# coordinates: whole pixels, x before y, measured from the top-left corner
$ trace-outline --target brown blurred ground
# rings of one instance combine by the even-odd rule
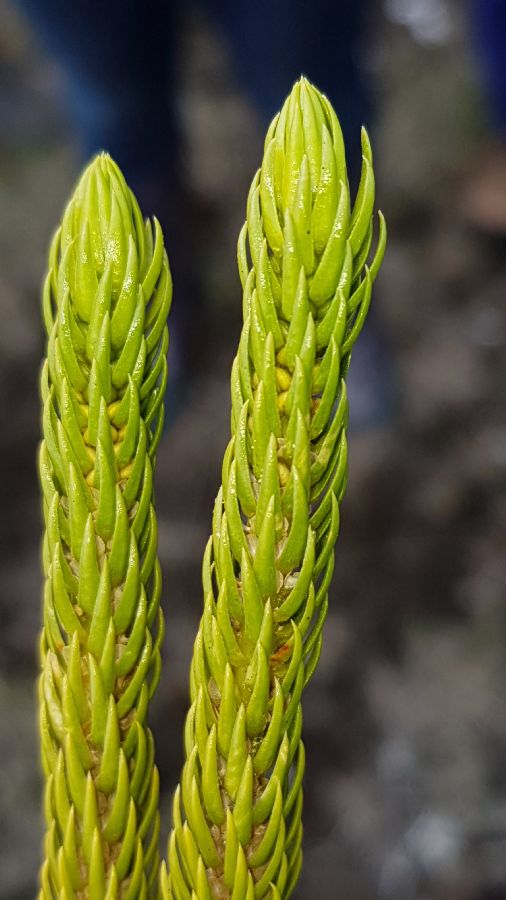
[[[506,461],[506,245],[471,232],[458,212],[467,168],[480,139],[481,105],[457,2],[436,4],[447,14],[438,35],[416,32],[380,18],[367,61],[377,87],[379,111],[375,143],[381,204],[390,223],[390,244],[374,302],[392,359],[397,394],[395,414],[387,425],[351,436],[350,475],[322,662],[304,703],[308,761],[305,820],[305,865],[297,896],[303,900],[497,900],[506,898],[506,617],[505,613]],[[38,553],[40,521],[34,459],[39,430],[37,371],[43,348],[38,295],[48,239],[76,173],[76,156],[58,108],[59,73],[43,58],[4,0],[0,0],[0,509],[0,900],[24,900],[34,896],[41,833],[34,680],[40,604]],[[164,673],[153,716],[166,813],[181,761],[181,730],[187,695],[187,669],[201,601],[199,570],[229,422],[228,373],[238,333],[240,295],[234,259],[235,237],[261,142],[254,116],[229,80],[226,55],[219,41],[197,19],[188,26],[183,101],[190,138],[193,184],[215,208],[216,223],[192,248],[216,314],[206,347],[204,368],[187,396],[185,407],[159,449],[157,491],[167,630]]]

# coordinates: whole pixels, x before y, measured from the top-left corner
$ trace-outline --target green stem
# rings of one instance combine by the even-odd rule
[[[341,128],[329,101],[303,78],[298,82],[267,133],[263,163],[250,188],[245,225],[239,237],[238,255],[243,291],[244,324],[232,372],[232,437],[224,457],[222,484],[215,503],[212,531],[203,564],[204,611],[196,638],[190,677],[191,703],[185,730],[186,763],[174,801],[174,825],[168,848],[169,875],[162,868],[161,895],[179,900],[246,900],[289,897],[298,878],[302,859],[302,779],[304,772],[301,695],[319,660],[339,523],[339,506],[345,490],[348,410],[345,382],[351,352],[369,308],[372,284],[382,260],[387,235],[381,213],[378,245],[368,266],[373,228],[374,184],[371,149],[365,130],[362,135],[362,175],[355,203],[351,208]]]
[[[155,454],[162,428],[168,337],[166,321],[171,302],[172,284],[159,223],[144,223],[138,205],[118,168],[107,155],[99,155],[84,172],[51,245],[42,303],[47,334],[47,357],[42,368],[43,436],[39,454],[45,525],[43,560],[45,577],[43,629],[41,639],[40,716],[47,830],[39,896],[42,900],[144,898],[156,895],[158,867],[158,775],[154,763],[154,742],[146,721],[148,705],[159,678],[163,621],[160,605],[161,578],[152,485]]]

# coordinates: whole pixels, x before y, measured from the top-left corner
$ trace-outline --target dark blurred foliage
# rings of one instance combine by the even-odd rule
[[[505,539],[506,535],[506,263],[504,237],[487,235],[470,223],[464,200],[483,147],[491,138],[464,6],[457,0],[390,0],[374,6],[359,62],[371,84],[376,112],[373,131],[381,205],[391,226],[389,248],[375,297],[375,332],[381,351],[357,353],[352,395],[358,408],[375,384],[380,413],[367,428],[358,418],[350,442],[350,472],[322,660],[305,702],[305,735],[308,752],[305,818],[305,865],[296,898],[336,900],[495,900],[506,897]],[[37,374],[43,346],[38,295],[48,241],[80,165],[79,149],[62,108],[63,73],[43,51],[7,0],[0,0],[0,567],[0,900],[27,900],[34,895],[41,836],[35,689],[40,602],[39,539],[41,526],[35,460],[39,431]],[[248,183],[260,159],[262,118],[239,88],[225,40],[204,16],[189,14],[181,31],[178,104],[187,141],[184,222],[168,215],[167,243],[197,276],[198,306],[184,285],[180,293],[194,327],[189,347],[180,342],[183,376],[171,401],[179,410],[160,447],[156,482],[167,629],[164,671],[153,714],[167,825],[170,795],[179,772],[190,652],[201,603],[200,564],[229,426],[229,371],[239,330],[241,299],[235,263],[235,239],[242,219]],[[382,387],[387,372],[390,383],[387,403]]]

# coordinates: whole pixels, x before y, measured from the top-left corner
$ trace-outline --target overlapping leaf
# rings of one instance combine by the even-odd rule
[[[267,134],[263,161],[249,192],[246,222],[239,237],[238,258],[242,283],[244,323],[232,372],[232,436],[223,461],[222,484],[214,506],[213,525],[203,564],[204,611],[195,642],[190,678],[191,704],[185,731],[186,762],[174,802],[174,825],[168,847],[168,871],[162,868],[161,895],[179,900],[263,900],[289,897],[301,868],[303,748],[301,694],[319,659],[339,524],[339,507],[346,485],[348,407],[345,380],[353,347],[369,309],[372,285],[384,254],[386,233],[381,213],[376,249],[370,262],[373,227],[374,183],[371,148],[365,130],[362,135],[362,173],[357,196],[351,206],[341,128],[329,101],[304,79],[299,80]]]
[[[44,510],[44,624],[41,639],[40,722],[45,779],[45,860],[40,874],[40,900],[104,900],[149,898],[157,893],[159,819],[157,774],[152,736],[146,721],[149,702],[158,681],[163,622],[160,606],[161,582],[152,484],[155,454],[162,428],[168,337],[166,322],[172,295],[171,278],[159,223],[144,222],[136,201],[114,162],[102,153],[84,172],[51,245],[42,309],[47,332],[47,357],[42,368],[43,438],[40,450],[40,472]]]

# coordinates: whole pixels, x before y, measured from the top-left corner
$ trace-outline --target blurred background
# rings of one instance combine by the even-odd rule
[[[268,121],[301,71],[327,92],[344,124],[353,176],[357,172],[358,126],[369,123],[376,155],[379,202],[389,222],[389,247],[375,294],[373,316],[352,360],[350,470],[322,659],[305,701],[305,735],[308,757],[305,809],[305,862],[297,900],[500,900],[506,899],[506,401],[506,76],[506,0],[416,0],[226,3],[180,4],[160,0],[65,4],[59,0],[0,1],[0,900],[27,900],[34,896],[42,833],[34,684],[40,611],[39,543],[42,523],[34,459],[39,436],[38,369],[43,350],[39,291],[49,239],[81,165],[101,146],[117,156],[146,213],[156,211],[165,228],[175,283],[168,429],[160,446],[156,481],[167,628],[164,674],[152,711],[166,816],[181,763],[188,666],[201,604],[200,565],[229,429],[229,372],[240,328],[241,293],[235,262],[235,243]]]

